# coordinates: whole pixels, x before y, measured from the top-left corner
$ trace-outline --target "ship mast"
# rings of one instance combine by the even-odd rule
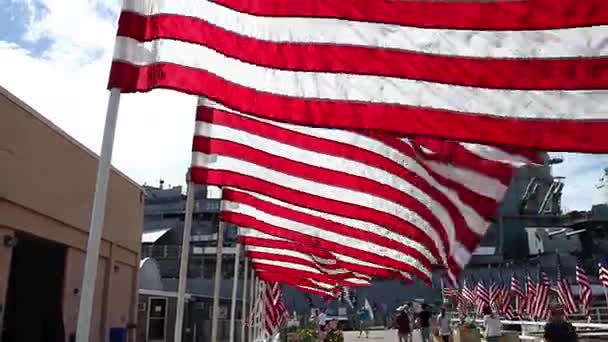
[[[596,184],[596,188],[599,190],[603,192],[605,200],[605,204],[608,204],[608,168],[607,166],[604,170],[604,174],[599,180],[598,184]]]

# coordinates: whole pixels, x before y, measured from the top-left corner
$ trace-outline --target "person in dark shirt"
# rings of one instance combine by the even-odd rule
[[[544,340],[547,342],[574,342],[578,341],[578,340],[575,328],[568,322],[564,318],[564,316],[561,308],[553,308],[551,311],[551,316],[549,322],[545,325],[544,332]]]
[[[422,307],[422,311],[418,313],[418,323],[420,328],[422,341],[425,342],[430,342],[430,323],[432,314],[431,313],[427,304],[423,304]]]
[[[411,333],[410,320],[407,312],[404,306],[399,312],[396,318],[396,326],[397,326],[399,342],[410,342],[411,338]]]

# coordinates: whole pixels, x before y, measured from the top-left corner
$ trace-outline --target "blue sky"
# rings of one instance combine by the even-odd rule
[[[99,152],[107,99],[106,82],[112,54],[115,25],[120,0],[0,0],[0,61],[0,84],[29,104],[57,125],[95,152]],[[157,184],[161,177],[169,184],[183,184],[189,161],[196,101],[194,97],[167,91],[158,90],[147,94],[130,94],[122,97],[113,161],[114,165],[136,181]],[[566,161],[554,169],[554,174],[567,177],[564,193],[564,206],[569,209],[585,209],[604,199],[594,186],[601,175],[603,167],[608,167],[608,155],[560,154]]]

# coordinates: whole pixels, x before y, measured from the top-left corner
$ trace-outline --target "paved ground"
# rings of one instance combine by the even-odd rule
[[[359,332],[355,332],[349,331],[344,333],[345,337],[345,342],[377,342],[381,341],[392,342],[397,342],[398,340],[396,330],[371,330],[369,336],[369,338],[365,338],[365,333],[362,338],[359,338]],[[420,341],[420,337],[414,334],[414,342]]]

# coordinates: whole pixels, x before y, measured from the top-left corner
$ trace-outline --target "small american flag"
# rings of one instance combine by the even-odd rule
[[[488,289],[485,285],[483,281],[484,280],[479,280],[477,284],[476,293],[476,310],[477,314],[482,314],[485,307],[489,307],[491,302],[490,295],[490,293]]]
[[[572,293],[570,285],[567,279],[562,276],[562,271],[561,260],[559,254],[556,254],[557,262],[557,287],[556,289],[558,297],[558,300],[562,306],[565,316],[568,317],[577,312],[578,310],[574,297]]]
[[[264,320],[265,318],[264,326],[268,337],[274,335],[279,326],[285,322],[288,318],[288,313],[284,303],[282,291],[280,284],[277,282],[265,282],[262,298],[264,310]]]
[[[549,315],[549,306],[550,282],[548,277],[546,273],[542,272],[537,286],[536,295],[536,299],[534,308],[533,317],[537,320],[544,320],[548,319]]]
[[[526,311],[528,315],[531,319],[534,315],[535,301],[536,303],[537,284],[529,273],[527,274],[526,287]]]
[[[576,267],[576,279],[578,284],[580,288],[580,297],[581,301],[582,311],[585,317],[590,317],[590,308],[592,297],[592,291],[588,277],[585,270],[579,263]]]
[[[526,297],[522,289],[520,282],[514,272],[511,278],[511,293],[514,295],[515,299],[516,310],[519,316],[519,317],[523,319],[525,313],[525,309]]]
[[[557,289],[558,299],[562,306],[565,316],[568,317],[572,315],[578,311],[574,297],[571,290],[570,285],[567,280],[567,278],[560,278],[557,283]]]
[[[599,269],[598,274],[599,272],[599,278],[600,282],[604,287],[608,287],[608,269],[604,264],[600,263],[599,264]]]

